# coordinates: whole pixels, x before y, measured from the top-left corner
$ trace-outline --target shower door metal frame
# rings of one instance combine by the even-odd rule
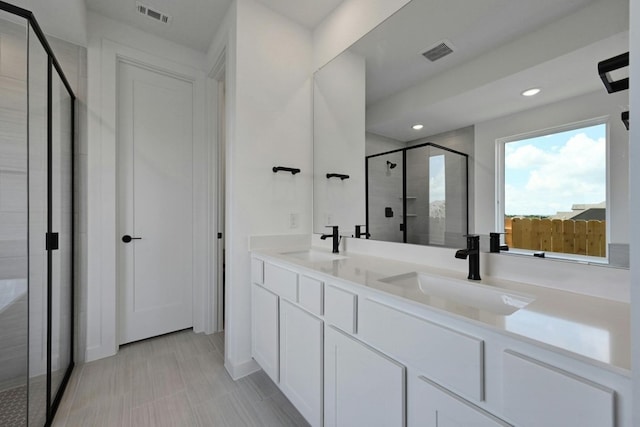
[[[406,153],[410,150],[429,146],[453,153],[464,157],[465,161],[465,172],[466,186],[465,190],[466,206],[466,234],[469,235],[469,180],[468,161],[469,155],[431,142],[428,142],[407,147],[388,151],[371,155],[365,157],[365,199],[366,239],[370,239],[370,233],[369,226],[370,222],[369,217],[369,159],[401,152],[402,154],[402,193],[403,215],[402,229],[403,233],[403,243],[407,243],[407,196],[406,191],[407,183],[406,160]]]
[[[35,34],[48,57],[47,66],[47,232],[45,236],[47,257],[47,342],[46,417],[45,426],[51,425],[75,365],[74,357],[75,337],[74,333],[75,321],[75,179],[75,107],[76,97],[45,35],[32,12],[0,0],[0,10],[22,17],[28,22],[30,28]],[[69,364],[55,396],[52,397],[52,375],[51,371],[52,341],[52,252],[58,249],[57,240],[58,233],[53,230],[53,172],[52,167],[53,145],[53,110],[52,93],[53,73],[54,68],[69,95],[70,101],[70,124],[71,172],[71,217],[70,259],[71,263],[70,280],[70,301]]]

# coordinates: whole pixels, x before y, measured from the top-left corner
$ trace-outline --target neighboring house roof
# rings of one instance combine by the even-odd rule
[[[572,212],[558,212],[550,218],[552,219],[575,220],[598,220],[602,221],[606,220],[606,202],[603,202],[595,204],[576,204],[572,205]]]

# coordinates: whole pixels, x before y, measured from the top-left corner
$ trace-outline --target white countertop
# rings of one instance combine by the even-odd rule
[[[263,249],[254,251],[256,255],[278,262],[283,262],[350,283],[383,292],[473,321],[500,331],[523,337],[591,359],[613,368],[626,375],[630,375],[631,362],[630,337],[630,305],[626,303],[518,282],[482,276],[482,281],[466,280],[466,274],[455,271],[434,268],[426,265],[408,263],[377,257],[352,253],[340,253],[347,258],[330,261],[309,261],[299,259],[283,254],[292,250],[275,249],[271,250]],[[532,302],[510,315],[502,315],[425,294],[417,287],[382,282],[381,279],[411,272],[422,272],[467,281],[472,285],[479,284],[526,295],[535,298]],[[324,249],[312,248],[316,251],[330,253]]]

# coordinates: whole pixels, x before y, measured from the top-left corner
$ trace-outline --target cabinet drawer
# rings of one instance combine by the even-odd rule
[[[299,283],[299,304],[312,313],[318,316],[323,316],[323,282],[306,276],[300,276]]]
[[[462,396],[479,401],[484,400],[484,344],[483,340],[444,327],[370,299],[366,299],[358,306],[358,333],[361,339],[401,362],[416,369],[423,375]]]
[[[264,284],[264,261],[256,258],[251,258],[251,272],[252,282],[258,284]]]
[[[298,275],[294,272],[274,265],[269,263],[265,263],[264,268],[264,286],[280,296],[289,299],[290,301],[297,302],[297,287]]]
[[[357,295],[342,289],[330,285],[325,286],[325,321],[349,333],[356,334]]]
[[[615,391],[560,369],[507,349],[503,354],[503,411],[505,416],[520,427],[536,426],[555,427],[611,427],[615,426],[614,415],[614,407]]]
[[[417,379],[413,379],[409,385],[410,407],[414,411],[409,423],[426,427],[468,426],[479,427],[511,427],[511,425],[467,401],[426,378],[422,376]]]

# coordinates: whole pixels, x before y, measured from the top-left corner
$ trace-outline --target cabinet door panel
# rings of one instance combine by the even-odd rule
[[[422,376],[409,382],[409,395],[411,411],[410,419],[412,425],[427,427],[509,427],[510,425],[437,384]]]
[[[286,301],[281,300],[280,305],[280,387],[283,392],[312,426],[322,426],[323,376],[323,321]]]
[[[389,427],[405,425],[405,368],[391,359],[332,327],[326,327],[325,339],[325,426],[348,426]]]
[[[252,283],[252,356],[262,368],[271,378],[274,382],[279,383],[279,338],[278,297],[262,287]]]

